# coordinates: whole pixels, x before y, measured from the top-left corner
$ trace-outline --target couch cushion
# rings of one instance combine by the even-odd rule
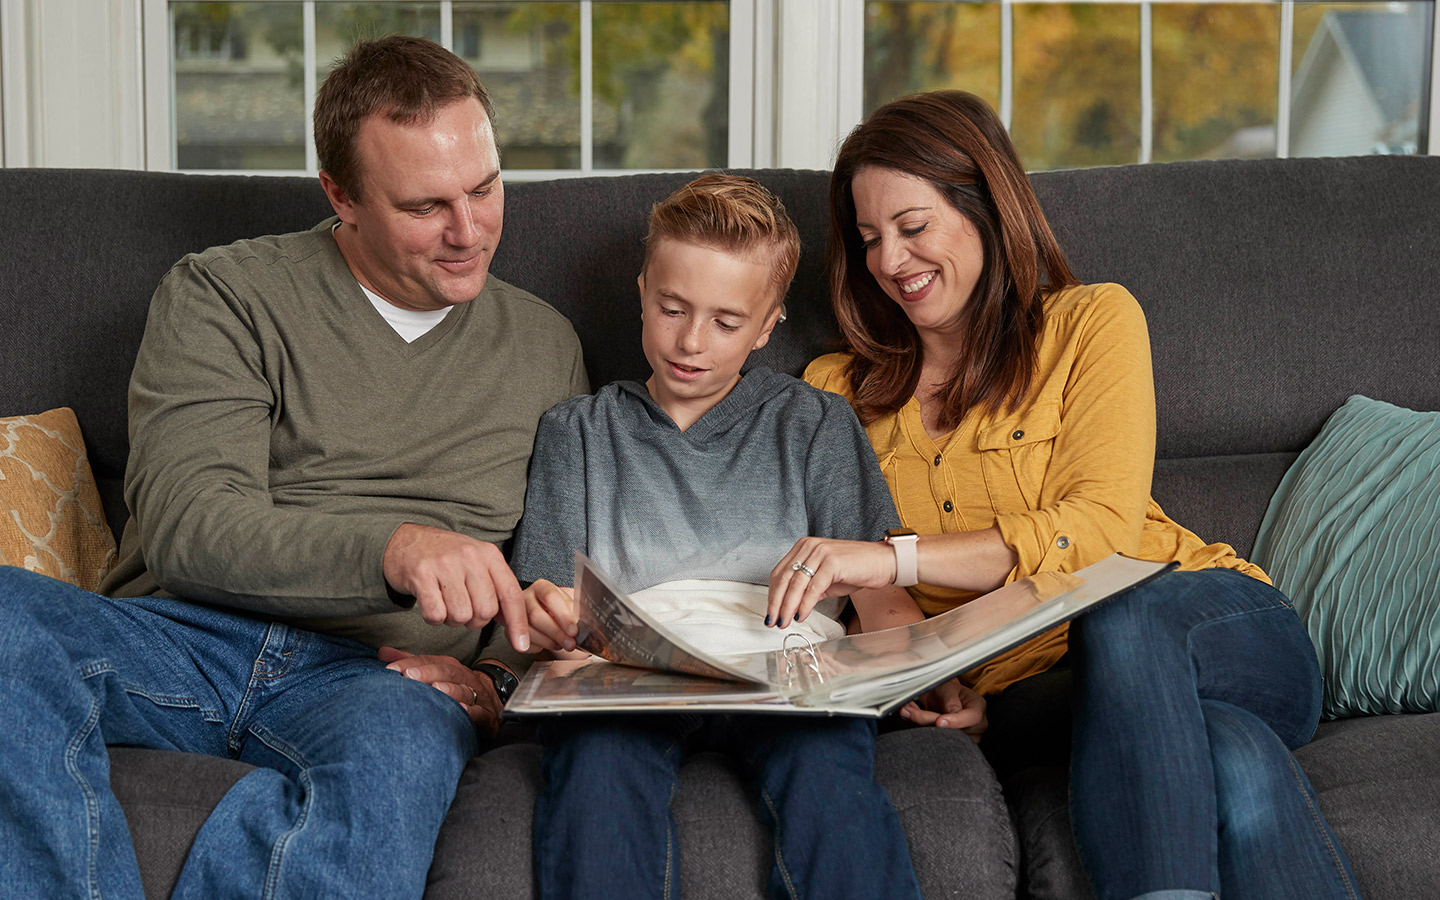
[[[1299,451],[1313,438],[1328,415],[1354,392],[1416,409],[1440,410],[1440,307],[1433,287],[1440,279],[1440,226],[1440,161],[1432,157],[1370,156],[1351,158],[1198,161],[1048,172],[1031,177],[1040,201],[1077,276],[1087,282],[1114,281],[1127,287],[1144,309],[1153,343],[1159,459]]]
[[[1365,900],[1406,900],[1440,897],[1440,869],[1434,858],[1440,843],[1440,714],[1374,716],[1323,723],[1312,742],[1295,753],[1315,788],[1321,809],[1346,850]]]
[[[125,813],[139,865],[142,885],[148,898],[169,897],[196,835],[214,807],[234,783],[256,767],[233,760],[203,755],[117,746],[109,748],[112,790]]]
[[[1069,803],[1069,773],[1063,766],[1031,766],[1013,775],[1005,783],[1006,798],[1011,808],[1021,849],[1023,872],[1020,897],[1026,900],[1095,900],[1071,830]]]
[[[978,900],[1014,897],[1017,851],[1004,800],[977,747],[964,735],[932,729],[908,729],[879,736],[876,765],[877,779],[885,786],[904,825],[922,891],[927,898],[962,897]],[[498,747],[469,764],[440,838],[426,898],[472,897],[480,884],[493,896],[531,896],[533,871],[530,831],[540,778],[539,745],[523,743]],[[771,860],[771,843],[744,778],[725,756],[703,752],[686,761],[672,807],[681,837],[682,896],[688,900],[764,897]]]
[[[1170,517],[1195,533],[1207,542],[1229,543],[1241,558],[1250,558],[1259,525],[1271,496],[1298,454],[1286,452],[1155,460],[1152,495]]]
[[[1293,601],[1318,650],[1325,678],[1326,716],[1440,711],[1440,514],[1440,412],[1419,413],[1358,396],[1351,398],[1329,418],[1316,441],[1300,455],[1275,493],[1257,539],[1255,559]]]
[[[88,462],[78,421],[70,408],[61,408],[34,415],[0,418],[0,565],[13,565],[69,582],[92,592],[116,560],[116,548]]]
[[[1002,795],[976,745],[961,733],[915,728],[880,735],[875,768],[905,827],[922,892],[927,898],[960,897],[976,900],[1014,897],[1018,851]],[[534,893],[531,836],[534,802],[540,783],[540,747],[523,741],[499,746],[472,760],[463,773],[455,799],[439,837],[426,892],[426,898],[529,897]],[[199,828],[226,790],[254,767],[226,759],[171,752],[111,747],[112,785],[130,823],[147,897],[168,897]],[[704,752],[685,762],[673,808],[682,839],[682,895],[686,900],[764,898],[772,845],[743,778],[724,756]]]

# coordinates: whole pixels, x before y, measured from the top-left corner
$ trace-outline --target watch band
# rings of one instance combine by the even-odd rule
[[[506,704],[517,688],[519,682],[515,675],[497,664],[481,662],[473,666],[474,670],[488,676],[494,685],[496,692],[502,706]]]
[[[888,530],[884,541],[893,548],[896,558],[896,576],[892,584],[903,587],[911,586],[918,583],[918,535],[914,530],[901,528]]]

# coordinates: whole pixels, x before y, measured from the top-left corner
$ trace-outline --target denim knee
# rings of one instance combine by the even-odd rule
[[[643,772],[648,779],[654,769],[669,770],[676,766],[684,750],[684,729],[672,730],[661,726],[660,722],[637,722],[632,719],[606,720],[588,719],[582,720],[546,722],[540,732],[546,770],[602,771],[607,775],[602,781],[617,789]]]
[[[769,734],[756,738],[752,732],[741,746],[752,765],[762,764],[787,779],[796,782],[814,781],[838,787],[841,782],[848,781],[868,786],[873,783],[877,723],[868,719],[840,717],[825,720],[797,717],[771,726]]]
[[[399,737],[406,756],[434,760],[466,760],[477,751],[474,725],[462,706],[452,698],[427,684],[397,676],[394,689],[377,692],[375,702],[367,712],[369,722],[386,722],[391,735]]]
[[[462,769],[479,747],[474,726],[460,704],[429,685],[389,672],[372,672],[346,686],[343,682],[330,691],[330,705],[314,714],[330,717],[326,724],[314,728],[295,718],[292,710],[278,710],[274,716],[263,714],[252,729],[263,742],[301,768],[309,768],[311,780],[322,780],[347,794],[362,789],[372,772],[385,772],[386,789],[421,796],[445,796],[447,804]],[[265,758],[257,745],[255,762],[287,769],[287,764]]]
[[[1202,702],[1212,754],[1219,819],[1237,841],[1246,842],[1249,837],[1265,839],[1287,824],[1278,820],[1274,798],[1295,789],[1297,765],[1271,729],[1257,717],[1228,703],[1206,700]]]
[[[1266,583],[1235,570],[1216,568],[1198,571],[1176,571],[1127,592],[1095,608],[1071,624],[1070,646],[1077,654],[1092,660],[1108,660],[1119,667],[1129,662],[1144,662],[1144,655],[1167,645],[1182,648],[1190,633],[1199,626],[1253,613],[1293,609],[1282,593]]]
[[[101,599],[70,584],[14,566],[0,566],[0,653],[11,665],[19,665],[21,660],[31,657],[42,648],[54,646],[53,633],[58,623],[63,621],[78,602],[87,599]]]

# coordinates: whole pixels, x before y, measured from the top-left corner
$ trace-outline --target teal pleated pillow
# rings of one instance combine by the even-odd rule
[[[1292,600],[1316,647],[1325,678],[1324,710],[1328,718],[1369,714],[1440,711],[1440,473],[1440,413],[1415,411],[1354,395],[1329,418],[1318,436],[1289,469],[1272,499],[1258,535],[1253,558]]]

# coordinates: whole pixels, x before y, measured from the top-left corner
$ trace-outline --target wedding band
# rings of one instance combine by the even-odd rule
[[[803,562],[797,562],[792,565],[792,570],[803,572],[808,577],[813,578],[816,574],[814,569],[811,568]]]
[[[478,705],[478,693],[475,688],[467,685],[471,691],[472,695],[471,706]]]

